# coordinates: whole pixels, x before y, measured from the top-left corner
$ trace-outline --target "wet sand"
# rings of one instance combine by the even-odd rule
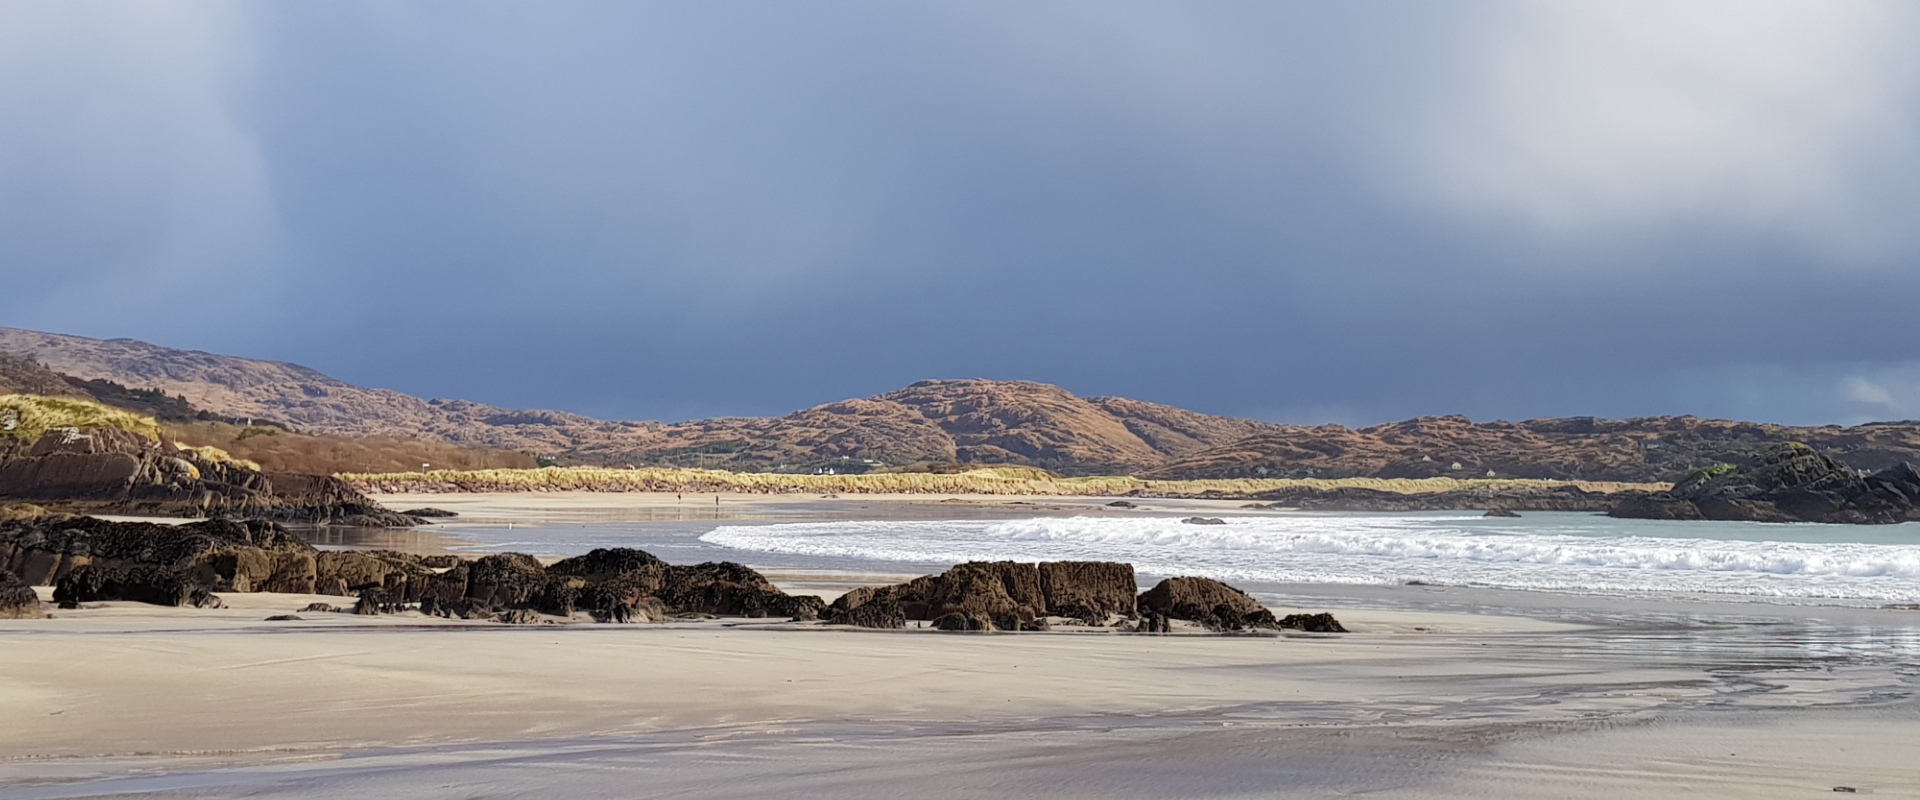
[[[645,625],[511,625],[309,613],[302,622],[263,622],[323,597],[231,594],[227,610],[190,610],[113,603],[36,620],[0,621],[0,798],[114,796],[186,798],[387,796],[440,797],[1216,797],[1807,797],[1845,786],[1886,797],[1920,797],[1920,766],[1911,755],[1920,720],[1912,694],[1919,613],[1877,609],[1755,608],[1755,604],[1604,599],[1432,587],[1266,586],[1256,593],[1271,602],[1333,608],[1354,633],[1336,636],[1233,637],[1066,633],[983,635],[845,630],[782,622],[728,620]],[[443,494],[423,503],[461,511],[463,524],[502,524],[573,514],[649,514],[667,505],[604,506],[569,498],[474,498],[464,511]],[[824,595],[901,576],[863,571],[772,571],[782,587]],[[923,514],[922,498],[891,504],[860,498],[870,512]],[[847,514],[840,501],[801,502],[801,513]],[[741,505],[769,515],[793,514],[771,499]]]

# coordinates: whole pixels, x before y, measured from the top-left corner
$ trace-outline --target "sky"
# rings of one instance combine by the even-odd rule
[[[1491,418],[1689,414],[1803,424],[1920,418],[1920,26],[1920,5],[1907,2],[1124,2],[435,2],[219,3],[0,2],[0,324],[301,363],[350,382],[414,393],[637,420],[774,414],[935,378],[1022,379],[1278,422],[1367,424],[1435,413]]]

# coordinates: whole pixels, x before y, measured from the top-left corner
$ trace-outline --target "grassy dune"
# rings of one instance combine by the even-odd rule
[[[1409,494],[1432,493],[1488,487],[1547,487],[1568,485],[1557,481],[1502,479],[1253,479],[1156,481],[1127,477],[1063,477],[1028,467],[989,467],[954,474],[886,473],[855,475],[809,475],[734,472],[684,468],[648,468],[620,469],[577,467],[338,475],[363,491],[387,493],[412,492],[548,492],[553,491],[638,492],[831,493],[862,494],[888,493],[1081,496],[1117,496],[1136,491],[1173,495],[1216,494],[1238,496],[1292,487],[1361,488]],[[1666,485],[1589,482],[1572,482],[1587,491],[1666,489]]]
[[[114,428],[130,431],[157,442],[160,435],[160,426],[154,419],[86,400],[13,394],[0,396],[0,435],[32,442],[38,439],[48,431],[60,428]]]

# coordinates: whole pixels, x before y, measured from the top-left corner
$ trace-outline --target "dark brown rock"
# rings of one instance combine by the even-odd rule
[[[1315,614],[1290,614],[1279,619],[1277,627],[1317,633],[1344,633],[1349,632],[1329,613],[1322,612]]]
[[[34,589],[12,573],[0,571],[0,619],[26,619],[45,617],[45,612]]]
[[[547,582],[544,568],[535,557],[519,553],[501,553],[480,558],[466,565],[466,597],[509,608],[526,605],[544,588]]]
[[[1271,613],[1244,592],[1215,580],[1196,577],[1167,578],[1138,597],[1138,606],[1141,611],[1162,615],[1170,618],[1199,622],[1211,630],[1234,631],[1249,628],[1274,628],[1279,625]]]
[[[285,614],[267,617],[264,621],[273,621],[277,622],[286,621],[303,621],[303,618],[293,614]]]
[[[1212,518],[1195,516],[1186,518],[1180,521],[1186,524],[1199,525],[1226,525],[1225,521],[1219,518]]]
[[[425,578],[433,573],[418,557],[393,551],[371,550],[367,551],[322,551],[316,554],[316,587],[322,593],[342,594],[355,593],[368,588],[387,588],[405,597],[409,593],[404,585],[411,581]]]
[[[1494,508],[1486,511],[1482,516],[1490,518],[1519,518],[1521,515],[1513,510],[1505,508]]]
[[[337,613],[343,610],[339,607],[323,602],[314,602],[299,610],[304,613]]]
[[[1071,561],[1067,562],[1042,562],[1037,566],[1046,614],[1102,621],[1113,614],[1131,614],[1135,611],[1138,589],[1131,563]]]
[[[222,608],[222,603],[186,571],[176,567],[149,566],[117,567],[86,565],[74,569],[63,575],[55,586],[54,597],[56,604],[63,608],[78,608],[82,603],[112,601],[131,601],[167,606],[190,606],[204,608]]]

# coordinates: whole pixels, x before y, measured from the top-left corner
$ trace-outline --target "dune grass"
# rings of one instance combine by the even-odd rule
[[[1062,477],[1036,468],[1002,465],[949,474],[917,473],[874,473],[855,475],[823,475],[733,472],[709,469],[648,467],[628,469],[577,467],[367,474],[346,472],[337,476],[363,491],[384,493],[443,492],[672,492],[1037,495],[1048,496],[1117,496],[1135,492],[1172,495],[1214,494],[1235,497],[1293,487],[1358,488],[1409,494],[1433,493],[1488,487],[1565,487],[1571,482],[1514,479],[1379,479],[1375,478],[1299,479],[1147,480],[1124,476]],[[1571,483],[1589,491],[1668,488],[1664,485],[1588,482]]]
[[[37,440],[48,431],[63,428],[114,428],[129,431],[155,441],[160,438],[160,426],[154,419],[86,400],[13,394],[0,396],[0,436],[31,441]]]

